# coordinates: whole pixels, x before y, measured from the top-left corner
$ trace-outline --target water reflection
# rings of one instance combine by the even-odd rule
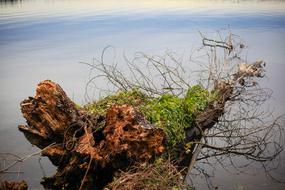
[[[237,1],[210,0],[202,1],[188,0],[176,1],[171,0],[139,1],[97,1],[88,0],[78,1],[61,1],[28,0],[24,1],[0,1],[0,101],[0,152],[11,152],[23,155],[35,151],[17,130],[17,124],[24,122],[19,109],[19,102],[25,98],[34,94],[34,88],[39,81],[48,78],[58,82],[77,103],[84,103],[84,86],[87,79],[88,69],[77,63],[80,61],[91,62],[93,57],[100,55],[102,49],[108,45],[113,45],[116,49],[118,55],[125,53],[131,56],[137,51],[154,54],[160,54],[166,50],[171,49],[181,54],[189,54],[193,48],[200,45],[199,30],[211,35],[217,30],[226,28],[239,35],[246,41],[249,48],[247,59],[252,60],[257,58],[264,59],[268,64],[267,70],[268,78],[263,85],[271,87],[274,91],[272,103],[276,108],[278,113],[285,113],[285,90],[279,86],[283,86],[285,67],[284,63],[285,37],[285,1]],[[228,174],[220,173],[217,178],[221,178],[222,183],[230,185],[238,183],[252,189],[259,189],[258,183],[264,180],[263,176],[249,177],[247,181],[244,176],[228,178]],[[34,164],[35,159],[24,165],[24,173],[20,178],[27,178],[32,187],[39,187],[39,181],[42,174],[38,166]],[[45,166],[52,174],[52,167],[46,162]]]

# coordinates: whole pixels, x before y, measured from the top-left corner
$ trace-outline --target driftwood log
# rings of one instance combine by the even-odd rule
[[[79,108],[67,97],[65,93],[59,85],[49,80],[45,80],[38,85],[35,97],[30,97],[21,103],[21,110],[24,116],[27,121],[27,125],[20,125],[19,128],[30,142],[43,150],[42,155],[47,156],[58,168],[57,172],[53,177],[47,178],[43,181],[44,187],[48,189],[92,189],[102,189],[106,184],[112,180],[114,172],[127,167],[134,162],[148,162],[153,160],[156,155],[160,155],[164,150],[165,135],[163,131],[153,126],[134,108],[128,105],[114,105],[107,110],[106,118],[97,117],[89,114],[84,110]]]

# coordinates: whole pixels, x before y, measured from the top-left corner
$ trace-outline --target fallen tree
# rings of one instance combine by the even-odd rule
[[[188,82],[178,72],[184,68],[175,59],[176,67],[168,66],[161,57],[150,57],[143,54],[142,58],[147,60],[148,67],[156,70],[163,80],[163,85],[160,91],[155,82],[150,78],[135,64],[129,64],[133,80],[131,80],[118,69],[116,65],[107,65],[103,62],[104,52],[98,65],[88,64],[92,68],[102,73],[90,80],[87,86],[93,83],[98,76],[106,77],[119,91],[98,101],[89,104],[84,107],[79,107],[68,98],[62,88],[57,84],[49,80],[41,81],[37,88],[35,97],[30,97],[21,103],[21,111],[27,121],[27,125],[20,125],[19,128],[30,142],[40,148],[43,156],[47,156],[58,169],[55,175],[45,179],[42,183],[46,189],[102,189],[106,187],[113,189],[127,189],[140,188],[147,182],[139,183],[139,179],[127,176],[140,176],[135,174],[143,170],[150,175],[156,166],[151,166],[147,169],[141,169],[160,160],[162,162],[170,161],[167,167],[163,166],[164,170],[176,173],[173,177],[181,176],[185,177],[193,168],[197,160],[207,159],[210,157],[228,154],[242,155],[253,160],[269,161],[275,158],[283,148],[277,142],[273,142],[275,148],[269,156],[263,154],[269,144],[267,137],[270,132],[279,126],[275,123],[259,129],[253,128],[241,134],[242,129],[237,127],[233,129],[225,128],[213,134],[209,133],[212,129],[216,130],[220,127],[215,127],[225,113],[229,102],[245,99],[245,94],[252,88],[256,88],[257,84],[253,79],[263,77],[264,64],[261,60],[252,64],[244,63],[236,65],[232,73],[228,72],[225,77],[221,77],[221,72],[217,78],[211,73],[208,81],[209,87],[205,88],[201,85],[190,86]],[[216,138],[220,136],[228,140],[228,146],[212,146],[206,139],[211,136]],[[177,182],[178,185],[165,183],[155,186],[144,186],[148,188],[160,188],[171,189],[175,187],[180,188],[185,184]],[[255,137],[255,135],[268,130],[264,137]],[[251,98],[248,102],[253,101],[260,103],[264,100]],[[215,150],[207,153],[203,152],[203,148]],[[150,180],[148,174],[141,180]],[[164,175],[167,180],[171,180],[168,175]],[[158,171],[149,176],[154,177]],[[172,55],[168,54],[169,58],[174,59]],[[212,43],[210,48],[216,48]],[[126,173],[131,167],[131,173]],[[127,180],[129,185],[123,185]],[[258,94],[262,97],[266,99],[263,94]],[[236,137],[237,131],[241,136]],[[232,46],[230,53],[234,51]]]

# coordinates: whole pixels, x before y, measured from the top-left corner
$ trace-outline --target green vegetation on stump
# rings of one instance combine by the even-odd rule
[[[211,93],[200,85],[196,85],[188,89],[188,90],[184,97],[179,97],[175,95],[169,94],[164,94],[159,97],[150,97],[145,94],[137,89],[132,89],[128,91],[120,91],[113,95],[110,95],[95,102],[86,106],[87,109],[93,114],[97,114],[105,116],[107,110],[111,105],[116,104],[120,105],[124,104],[128,104],[133,106],[142,112],[149,122],[164,130],[167,136],[168,143],[168,147],[171,148],[176,144],[182,141],[185,138],[184,129],[190,127],[195,120],[195,116],[200,112],[204,110],[208,103],[215,99],[215,94]]]

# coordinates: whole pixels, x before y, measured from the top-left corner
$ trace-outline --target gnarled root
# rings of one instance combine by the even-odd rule
[[[101,189],[112,180],[114,172],[121,170],[129,166],[136,161],[145,162],[152,161],[156,155],[160,155],[164,150],[165,133],[160,129],[156,128],[152,125],[133,107],[129,105],[113,105],[108,110],[105,118],[89,114],[86,110],[78,108],[66,95],[60,86],[52,81],[47,80],[40,83],[37,88],[35,97],[24,100],[21,104],[21,110],[27,121],[27,125],[20,125],[19,128],[25,135],[30,142],[43,150],[41,155],[49,157],[53,164],[59,167],[57,172],[54,176],[45,179],[42,183],[46,189],[60,189],[64,188],[69,189]]]

